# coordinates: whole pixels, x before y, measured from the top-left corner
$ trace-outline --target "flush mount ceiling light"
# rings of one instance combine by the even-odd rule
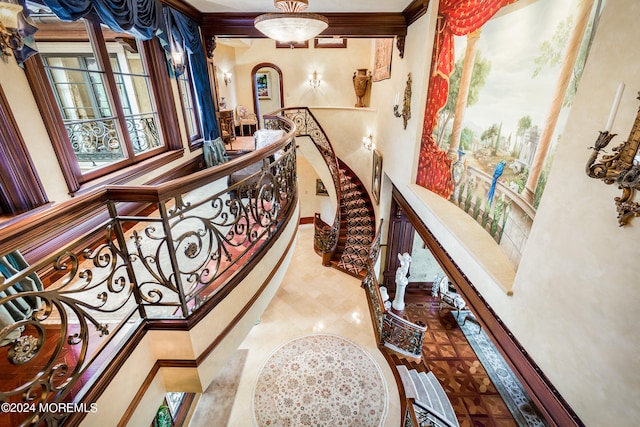
[[[302,42],[314,38],[328,27],[328,22],[327,18],[321,15],[313,13],[302,13],[308,6],[308,0],[274,0],[274,5],[283,11],[282,13],[269,13],[261,15],[255,18],[254,25],[257,29],[268,37],[281,42]]]

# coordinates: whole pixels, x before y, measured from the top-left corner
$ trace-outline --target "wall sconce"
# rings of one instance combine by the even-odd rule
[[[364,148],[368,150],[369,151],[373,151],[375,148],[375,146],[372,141],[372,136],[371,134],[362,138],[362,140]]]
[[[640,204],[632,200],[636,190],[640,190],[640,157],[638,150],[640,143],[640,109],[637,114],[631,131],[627,140],[617,147],[613,148],[613,154],[603,154],[599,161],[598,160],[601,151],[605,149],[616,134],[611,134],[610,132],[624,89],[624,84],[620,83],[605,130],[600,132],[586,167],[586,173],[590,177],[602,180],[606,184],[617,184],[623,195],[614,199],[618,215],[619,226],[625,226],[631,218],[640,216]],[[640,93],[637,99],[640,99]]]
[[[315,71],[314,70],[313,74],[309,75],[309,83],[312,88],[314,88],[314,89],[319,87],[321,83],[321,76]]]
[[[185,64],[183,52],[180,48],[172,49],[171,54],[172,61],[176,77],[182,75],[185,71]]]
[[[0,54],[5,62],[9,59],[6,58],[11,55],[11,50],[16,50],[21,48],[23,44],[17,30],[18,24],[18,15],[23,9],[21,5],[14,4],[12,3],[0,2]]]
[[[225,72],[223,75],[224,81],[226,86],[227,86],[231,83],[232,79],[231,81],[232,74],[228,72]]]
[[[406,84],[404,93],[403,104],[402,112],[399,111],[399,93],[397,93],[395,99],[393,107],[394,116],[399,118],[402,117],[403,119],[404,129],[406,129],[408,121],[411,117],[411,110],[410,103],[412,91],[411,87],[412,85],[412,80],[411,73],[409,72]]]

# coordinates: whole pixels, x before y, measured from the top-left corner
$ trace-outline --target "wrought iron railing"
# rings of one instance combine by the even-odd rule
[[[411,406],[415,415],[418,427],[453,427],[451,422],[444,419],[435,414],[433,410],[431,410],[427,407],[423,406],[421,403],[414,400]]]
[[[213,309],[241,280],[244,267],[255,264],[267,251],[270,243],[293,217],[297,203],[296,162],[293,124],[286,119],[270,117],[270,121],[286,131],[286,136],[268,147],[218,166],[156,186],[105,187],[54,207],[36,216],[17,220],[3,227],[0,244],[0,371],[13,374],[11,381],[0,381],[0,402],[15,410],[0,412],[0,425],[60,425],[69,414],[51,409],[60,408],[62,403],[82,403],[99,375],[112,368],[112,357],[133,334],[150,327],[160,328],[167,322],[188,324]],[[83,231],[71,239],[64,237],[72,227]],[[64,242],[52,248],[53,241]]]
[[[414,358],[420,359],[422,355],[422,348],[427,327],[423,325],[415,324],[397,315],[386,307],[380,291],[380,286],[375,274],[375,267],[381,251],[381,241],[383,220],[381,220],[370,248],[365,278],[363,284],[367,297],[378,344],[401,354]],[[405,427],[417,427],[428,424],[420,424],[416,415],[412,399],[401,397],[401,407],[402,418],[401,425]],[[401,390],[401,395],[405,396],[402,383],[397,377],[397,383]]]
[[[367,264],[367,273],[363,283],[367,296],[377,337],[379,343],[401,354],[420,359],[422,355],[422,347],[427,326],[413,323],[407,320],[387,309],[384,304],[385,303],[380,292],[380,287],[376,277],[374,267],[376,259],[370,259]]]
[[[114,117],[101,119],[76,120],[65,123],[65,128],[75,155],[79,162],[90,162],[94,167],[99,162],[111,162],[124,159],[125,155],[118,134]],[[144,114],[126,116],[126,125],[135,153],[141,153],[161,146],[162,142],[158,130],[156,113],[148,113]]]
[[[401,317],[388,310],[383,318],[382,335],[382,341],[385,346],[397,352],[410,357],[421,358],[423,341],[427,327],[415,324]]]
[[[372,241],[369,252],[369,258],[373,266],[375,266],[379,258],[381,251],[382,246],[381,243],[382,231],[383,223],[383,219],[381,219],[375,235]]]
[[[323,256],[323,262],[327,262],[331,257],[336,248],[340,231],[340,211],[341,189],[341,173],[337,157],[328,137],[315,117],[308,108],[286,108],[276,112],[295,123],[297,131],[296,136],[306,136],[310,138],[322,156],[330,172],[336,192],[337,198],[337,203],[335,216],[331,225],[321,220],[319,214],[316,214],[314,220],[314,249]]]
[[[421,425],[417,420],[414,407],[413,408],[413,403],[407,405],[406,410],[404,414],[404,417],[402,426],[405,427],[421,427]],[[413,401],[413,399],[409,400]]]
[[[488,199],[488,195],[492,182],[492,177],[485,173],[472,167],[467,167],[462,180],[456,188],[452,201],[482,226],[503,249],[514,265],[518,265],[535,216],[535,209],[518,193],[502,183],[497,181],[491,204]]]

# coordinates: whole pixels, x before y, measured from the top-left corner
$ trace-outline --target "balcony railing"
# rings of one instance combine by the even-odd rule
[[[468,167],[462,181],[458,186],[453,198],[453,202],[480,224],[503,249],[516,268],[518,265],[536,213],[534,207],[515,191],[501,183],[497,183],[494,196],[491,205],[488,201],[488,193],[491,186],[492,177],[485,173],[472,167]]]
[[[0,372],[13,373],[0,379],[0,402],[8,402],[16,411],[0,413],[0,425],[58,425],[68,421],[68,413],[49,410],[63,403],[95,402],[98,381],[102,388],[118,368],[113,360],[124,344],[130,346],[132,337],[149,328],[178,327],[187,328],[214,308],[242,279],[244,273],[258,262],[287,223],[292,220],[297,204],[296,162],[293,123],[284,118],[269,117],[270,124],[285,129],[286,135],[272,145],[220,165],[157,186],[105,187],[36,214],[3,225],[0,243]],[[239,180],[229,179],[240,171],[244,172]]]
[[[401,317],[385,307],[380,291],[380,287],[376,277],[374,268],[379,252],[381,235],[382,223],[381,223],[372,244],[370,252],[370,258],[368,264],[366,277],[363,283],[367,295],[378,342],[382,345],[407,356],[415,358],[421,358],[423,341],[427,327],[422,325],[415,324]]]
[[[90,162],[94,166],[99,162],[111,162],[123,159],[125,155],[119,140],[114,117],[102,119],[78,120],[66,122],[65,127],[75,155],[79,162]],[[155,113],[148,113],[126,116],[127,131],[131,139],[135,153],[141,153],[161,146],[162,142],[158,130]]]

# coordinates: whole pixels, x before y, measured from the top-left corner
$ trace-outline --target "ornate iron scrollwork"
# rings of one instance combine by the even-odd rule
[[[626,225],[631,218],[640,216],[640,204],[632,200],[635,194],[636,190],[640,189],[640,159],[638,159],[638,148],[640,144],[640,110],[639,110],[627,141],[614,148],[612,154],[603,154],[598,162],[601,153],[616,135],[605,131],[600,133],[596,141],[591,155],[586,166],[586,173],[590,177],[602,180],[606,184],[617,184],[623,193],[621,197],[615,197],[615,202],[618,215],[618,222],[620,226]]]
[[[42,340],[32,335],[25,335],[19,337],[12,342],[8,352],[8,358],[11,363],[15,365],[21,365],[27,363],[36,356],[42,344]]]

